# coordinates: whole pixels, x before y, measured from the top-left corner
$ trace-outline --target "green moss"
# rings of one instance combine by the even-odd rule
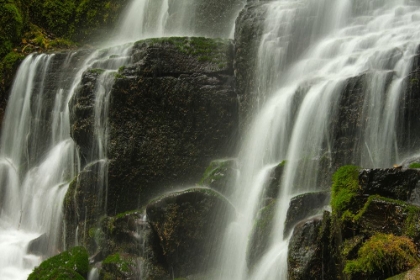
[[[105,72],[105,70],[103,69],[95,68],[93,69],[89,69],[88,72],[90,73],[97,74],[101,74]]]
[[[416,245],[408,237],[400,236],[395,236],[391,234],[387,234],[377,233],[366,242],[362,246],[359,250],[357,259],[348,261],[345,266],[344,272],[349,275],[360,275],[364,277],[381,277],[382,279],[405,271],[415,266],[420,261],[417,255]]]
[[[359,170],[358,166],[348,165],[340,168],[334,173],[333,178],[331,205],[334,212],[339,215],[346,211],[353,202],[354,198],[357,194],[359,190],[358,180]]]
[[[116,253],[117,254],[110,255],[104,260],[102,264],[105,266],[113,266],[113,267],[118,269],[121,272],[125,273],[130,272],[130,267],[133,265],[131,261],[128,261],[120,256],[120,254]]]
[[[227,39],[219,39],[199,37],[169,37],[167,38],[156,38],[138,41],[136,44],[147,44],[172,45],[176,47],[180,52],[189,56],[195,57],[201,62],[207,62],[218,65],[219,69],[223,69],[226,65],[226,53],[227,49],[226,47],[230,41]]]
[[[12,70],[15,66],[16,64],[20,62],[24,59],[24,55],[20,53],[14,52],[10,52],[4,57],[2,63],[3,67],[7,70]]]
[[[121,66],[120,68],[119,66],[118,73],[124,72],[123,71],[125,70],[125,66]]]
[[[70,278],[64,278],[69,274],[76,275],[76,279],[84,279],[87,275],[89,267],[88,254],[85,248],[81,247],[75,247],[70,250],[50,258],[41,263],[39,267],[35,268],[33,272],[29,275],[28,280],[39,280],[62,279],[72,279]]]
[[[420,168],[420,163],[414,162],[416,163],[411,163],[409,166],[409,168]]]
[[[412,238],[420,236],[420,226],[419,222],[420,218],[420,208],[410,205],[407,204],[406,207],[408,213],[404,223],[404,234]]]
[[[4,1],[0,3],[0,57],[5,55],[12,50],[14,44],[20,41],[22,30],[23,32],[24,25],[22,13],[14,1]]]

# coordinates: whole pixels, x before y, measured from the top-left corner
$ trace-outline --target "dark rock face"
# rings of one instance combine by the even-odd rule
[[[102,188],[100,170],[102,170],[102,165],[108,163],[100,161],[86,166],[72,182],[69,187],[64,202],[64,219],[66,223],[66,228],[65,237],[67,247],[76,244],[76,239],[78,239],[79,244],[83,244],[88,249],[90,253],[94,252],[88,230],[95,226],[99,219],[103,214],[106,200],[105,193],[107,191]]]
[[[420,171],[415,169],[409,169],[405,170],[398,168],[392,168],[390,169],[370,169],[362,170],[359,176],[359,183],[363,193],[370,195],[377,194],[386,197],[405,201],[409,199],[413,190],[416,188],[420,179]]]
[[[285,223],[284,233],[286,237],[290,232],[295,224],[303,219],[311,216],[317,214],[320,210],[324,206],[328,205],[330,196],[329,192],[317,192],[315,193],[308,193],[296,196],[290,202]]]
[[[240,104],[241,127],[248,123],[251,116],[250,110],[251,111],[255,95],[253,92],[255,89],[256,78],[254,74],[256,66],[256,56],[258,49],[264,26],[264,21],[266,10],[263,3],[254,1],[249,1],[240,13],[236,21],[235,30],[235,75],[238,95],[240,96]]]
[[[163,257],[162,249],[160,246],[158,237],[146,220],[144,211],[132,211],[134,212],[123,213],[113,217],[109,217],[102,220],[100,227],[95,229],[90,233],[94,238],[97,248],[97,252],[94,257],[94,262],[102,261],[100,268],[100,275],[105,279],[171,279]]]
[[[288,279],[294,280],[301,279],[322,279],[322,250],[320,240],[322,221],[322,219],[312,219],[301,223],[295,227],[294,232],[289,244],[288,263]]]
[[[232,44],[229,40],[194,38],[169,38],[167,39],[153,39],[137,42],[132,51],[132,63],[124,67],[117,76],[111,93],[109,116],[109,140],[108,155],[109,161],[107,214],[111,215],[133,209],[145,204],[159,193],[174,186],[197,183],[203,171],[212,159],[230,156],[233,151],[230,142],[237,128],[237,106],[236,95],[233,88]],[[95,73],[85,73],[80,87],[70,104],[71,112],[72,135],[80,150],[83,158],[87,158],[91,145],[93,114],[93,100],[92,93],[97,77]]]
[[[353,159],[353,155],[358,153],[358,149],[357,144],[361,136],[358,133],[362,127],[362,116],[365,93],[366,85],[366,75],[351,78],[346,81],[341,94],[336,115],[331,125],[333,138],[333,147],[334,155],[332,155],[332,160],[333,170],[335,170],[339,167],[346,164],[351,164]]]
[[[224,221],[220,221],[220,213],[233,213],[233,208],[225,199],[210,189],[194,189],[167,195],[149,204],[146,209],[148,221],[159,238],[160,245],[163,251],[163,256],[166,263],[173,273],[174,277],[183,277],[205,271],[212,262],[211,258],[217,250],[221,243],[222,234],[219,229],[225,226]]]
[[[411,71],[405,80],[405,91],[400,104],[404,109],[399,110],[403,113],[398,117],[402,124],[399,128],[398,134],[399,136],[398,143],[402,153],[407,153],[418,147],[420,142],[420,112],[418,109],[420,105],[420,47],[419,47],[416,55],[413,59]],[[408,153],[407,156],[411,156]]]

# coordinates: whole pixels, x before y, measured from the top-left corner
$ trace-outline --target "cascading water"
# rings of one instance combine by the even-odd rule
[[[48,102],[47,98],[52,98],[42,94],[52,81],[47,78],[55,61],[54,55],[31,55],[23,63],[17,75],[11,94],[6,112],[2,135],[0,178],[1,178],[2,208],[0,219],[0,247],[4,253],[0,259],[0,279],[25,279],[32,267],[42,261],[40,257],[26,254],[30,241],[38,237],[38,248],[32,250],[47,255],[55,254],[59,248],[61,223],[61,203],[67,190],[69,181],[77,172],[77,158],[73,141],[69,138],[69,133],[65,133],[69,128],[66,102],[69,91],[63,79],[58,79],[55,85],[58,90],[52,107],[46,109],[42,107],[34,106],[44,102]],[[69,64],[73,57],[69,56],[64,63]],[[43,247],[41,252],[39,247]]]
[[[298,194],[325,189],[319,182],[320,164],[322,157],[331,161],[334,154],[334,137],[331,125],[337,113],[339,103],[345,86],[350,78],[365,76],[366,86],[359,140],[354,145],[354,152],[344,163],[353,163],[365,167],[381,167],[390,166],[400,160],[397,139],[398,112],[404,84],[404,78],[408,75],[420,38],[418,28],[420,11],[417,6],[406,5],[405,1],[303,1],[281,0],[264,4],[267,11],[265,28],[257,56],[256,83],[255,91],[259,93],[258,98],[263,101],[244,139],[240,155],[240,176],[236,185],[235,204],[240,214],[227,230],[220,265],[220,279],[287,279],[287,252],[289,235],[284,236],[284,224],[290,199]],[[270,171],[283,160],[287,160],[280,185],[269,248],[250,271],[247,267],[247,251],[258,209],[263,207],[262,195],[269,181]]]
[[[118,68],[128,63],[132,44],[120,45],[144,38],[177,35],[226,36],[231,33],[234,17],[242,5],[242,1],[234,1],[228,4],[236,8],[222,10],[227,18],[223,23],[222,27],[211,31],[202,30],[194,22],[203,12],[201,5],[207,5],[208,1],[152,0],[134,0],[127,10],[113,40],[106,44],[119,46],[96,51],[89,55],[73,53],[67,55],[66,59],[56,59],[56,55],[29,55],[20,67],[10,96],[2,131],[0,159],[0,203],[1,207],[0,220],[0,247],[3,253],[0,259],[0,280],[25,279],[32,269],[41,262],[43,258],[56,254],[60,248],[66,247],[66,241],[60,238],[62,224],[61,211],[62,203],[70,182],[84,165],[100,163],[97,172],[101,178],[95,187],[105,199],[101,209],[106,208],[107,160],[107,110],[109,102],[109,94]],[[97,68],[105,70],[98,79],[95,89],[95,128],[91,152],[87,157],[80,160],[74,143],[70,136],[69,109],[68,104],[81,81],[84,71]],[[91,278],[97,277],[97,273],[92,272]]]

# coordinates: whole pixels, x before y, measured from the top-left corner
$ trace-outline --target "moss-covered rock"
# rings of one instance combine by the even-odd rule
[[[75,247],[66,252],[61,253],[42,262],[40,266],[35,268],[33,272],[29,275],[28,280],[48,280],[55,279],[53,280],[76,279],[86,279],[88,273],[89,267],[88,254],[86,250],[82,247]]]
[[[168,194],[147,205],[147,216],[150,224],[159,237],[160,243],[166,263],[171,269],[171,274],[175,277],[185,277],[192,274],[204,272],[211,267],[212,259],[221,244],[223,233],[220,229],[227,225],[221,213],[233,213],[234,210],[227,200],[215,192],[209,189],[190,189],[190,190]]]
[[[333,181],[331,199],[331,205],[334,212],[338,215],[342,214],[345,211],[352,208],[352,204],[354,203],[355,197],[358,193],[359,189],[359,183],[358,179],[359,173],[359,168],[355,166],[350,165],[339,168],[333,176]]]
[[[359,250],[357,259],[351,260],[347,262],[344,271],[348,275],[350,279],[384,279],[412,268],[419,263],[420,260],[417,255],[417,249],[414,243],[409,238],[402,236],[396,236],[392,234],[387,234],[377,233],[364,243]]]
[[[101,278],[105,280],[130,280],[139,279],[140,275],[136,273],[139,269],[137,263],[136,257],[127,254],[123,254],[115,253],[117,254],[109,255],[102,263],[102,269],[100,273]]]

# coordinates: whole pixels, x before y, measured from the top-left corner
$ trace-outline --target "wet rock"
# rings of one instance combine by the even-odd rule
[[[108,217],[101,219],[100,226],[89,229],[89,235],[94,241],[96,245],[96,253],[91,257],[91,261],[97,264],[100,273],[104,279],[170,279],[170,274],[163,258],[162,248],[160,246],[158,237],[146,220],[144,210],[136,210],[131,212],[121,213],[113,217]]]
[[[249,240],[247,255],[247,259],[248,267],[252,269],[252,268],[260,259],[267,250],[271,239],[273,226],[274,226],[274,217],[277,204],[277,200],[271,200],[269,204],[263,208],[258,212],[256,221],[255,221],[251,236]]]
[[[264,21],[266,13],[266,10],[263,2],[252,1],[248,1],[246,5],[241,11],[236,21],[235,28],[235,73],[237,89],[240,100],[241,129],[245,129],[245,125],[250,122],[252,107],[258,103],[254,102],[256,97],[255,91],[256,79],[254,73],[257,61],[257,54],[264,27]]]
[[[283,161],[277,165],[271,172],[268,185],[264,191],[264,199],[269,201],[272,199],[277,199],[278,195],[280,191],[280,185],[283,173],[284,173],[285,166],[287,161]]]
[[[191,185],[197,183],[211,160],[232,156],[233,150],[231,140],[236,131],[237,123],[237,100],[233,85],[233,46],[229,40],[197,38],[161,38],[140,41],[135,44],[132,54],[132,63],[120,69],[111,92],[109,111],[109,144],[107,154],[109,159],[107,215],[112,216],[118,213],[136,209],[146,204],[149,200],[165,191],[181,185]],[[83,158],[87,158],[91,147],[93,116],[93,86],[97,77],[91,73],[84,73],[83,82],[70,103],[72,135],[81,152]]]
[[[351,164],[348,159],[352,159],[354,154],[358,154],[358,145],[354,145],[360,141],[360,136],[358,132],[362,127],[363,122],[362,117],[366,85],[366,75],[362,75],[360,76],[352,77],[345,81],[341,94],[335,117],[332,120],[331,128],[333,137],[333,149],[332,160],[333,170],[336,170],[340,167],[346,164]]]
[[[295,280],[302,279],[300,280],[309,279],[323,279],[322,247],[321,241],[322,230],[321,232],[322,220],[320,216],[303,222],[296,226],[289,244],[288,255],[288,279]]]
[[[90,253],[95,253],[94,244],[92,239],[89,235],[89,229],[95,226],[99,219],[103,215],[106,202],[106,187],[102,181],[102,174],[107,163],[106,161],[99,161],[86,166],[70,184],[64,200],[64,218],[66,226],[65,229],[65,237],[66,247],[70,247],[76,244],[80,244],[86,247]]]
[[[360,228],[360,231],[368,235],[374,232],[378,232],[397,235],[397,236],[404,235],[411,237],[417,244],[420,240],[420,225],[418,222],[420,218],[420,208],[406,203],[377,196],[370,196],[363,207],[358,214],[356,218],[356,221]]]
[[[400,125],[397,128],[398,142],[399,154],[406,154],[410,155],[413,151],[417,150],[420,142],[420,110],[418,109],[420,105],[420,47],[418,47],[415,57],[413,58],[413,62],[410,73],[405,79],[404,83],[405,89],[400,105],[399,104],[401,113],[398,117]]]
[[[406,201],[410,198],[413,191],[418,184],[420,177],[420,171],[413,169],[390,168],[391,169],[366,169],[361,171],[359,177],[359,183],[362,193],[369,195],[375,195],[375,194],[390,198]]]
[[[132,280],[139,279],[140,275],[139,271],[140,269],[137,263],[137,258],[134,256],[126,254],[122,254],[117,253],[109,256],[102,262],[102,268],[100,271],[100,277],[103,279],[128,280]]]
[[[295,197],[291,199],[286,218],[284,231],[284,235],[288,236],[294,225],[298,222],[304,219],[314,215],[319,214],[320,210],[329,203],[330,196],[329,192],[323,191],[325,192],[320,192],[306,193]]]
[[[29,242],[28,246],[27,253],[31,254],[40,255],[46,255],[48,252],[48,245],[49,239],[48,237],[45,233],[43,234],[37,238]]]
[[[213,260],[211,258],[218,249],[221,243],[223,232],[219,229],[225,227],[225,217],[220,214],[225,213],[233,213],[233,208],[222,196],[209,189],[190,189],[190,190],[169,194],[150,203],[146,209],[148,220],[152,227],[159,237],[160,245],[163,251],[163,256],[174,277],[185,277],[197,273],[205,273],[206,269],[210,269],[211,264]]]
[[[198,185],[206,186],[218,191],[223,194],[228,196],[232,193],[235,181],[237,170],[237,163],[235,159],[225,159],[221,160],[216,160],[212,161],[205,171]]]

